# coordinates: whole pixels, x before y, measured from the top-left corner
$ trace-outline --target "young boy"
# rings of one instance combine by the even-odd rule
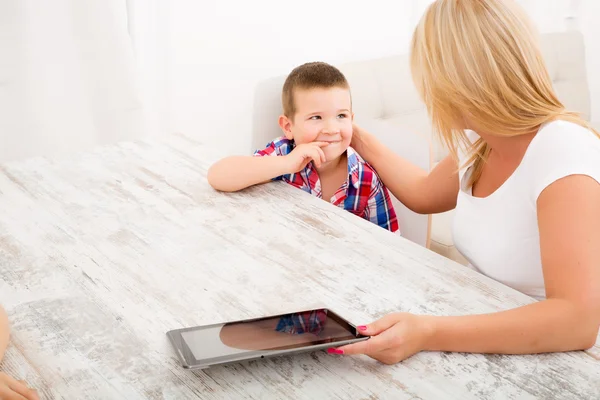
[[[208,172],[208,180],[212,187],[218,190],[231,192],[273,180],[281,180],[391,231],[399,233],[397,218],[388,192],[373,169],[349,146],[352,138],[353,119],[351,95],[349,85],[345,77],[337,68],[322,62],[302,64],[291,72],[284,83],[282,94],[283,114],[279,118],[279,124],[285,136],[276,139],[264,149],[256,151],[254,156],[234,156],[225,158],[212,165]]]

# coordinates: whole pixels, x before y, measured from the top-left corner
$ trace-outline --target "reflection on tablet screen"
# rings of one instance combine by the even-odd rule
[[[197,360],[238,354],[246,351],[291,349],[326,343],[352,339],[356,338],[356,332],[342,320],[338,321],[334,314],[328,316],[328,310],[318,309],[299,313],[294,313],[268,318],[202,327],[182,333],[182,337],[192,353]]]

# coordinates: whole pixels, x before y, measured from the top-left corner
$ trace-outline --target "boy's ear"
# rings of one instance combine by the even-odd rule
[[[278,120],[279,124],[279,125],[287,139],[292,140],[293,140],[293,136],[291,128],[292,128],[292,122],[287,116],[283,115],[281,115]]]
[[[354,112],[352,112],[351,117],[351,121],[354,122],[355,115]]]

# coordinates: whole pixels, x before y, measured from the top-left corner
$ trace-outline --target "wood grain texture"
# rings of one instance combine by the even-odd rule
[[[263,360],[200,371],[182,370],[164,332],[171,329],[297,310],[319,305],[331,307],[354,322],[363,324],[391,311],[452,315],[503,310],[532,302],[530,298],[298,190],[276,182],[233,194],[222,194],[211,189],[206,181],[206,169],[218,155],[202,145],[180,135],[159,142],[143,142],[102,148],[58,162],[37,158],[0,167],[0,298],[12,323],[12,340],[1,368],[13,376],[28,380],[46,399],[329,399],[551,399],[600,398],[600,362],[584,352],[527,356],[507,356],[422,353],[396,366],[385,366],[365,357],[334,357],[322,352]]]

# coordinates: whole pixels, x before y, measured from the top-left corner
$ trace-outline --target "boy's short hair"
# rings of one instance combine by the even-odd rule
[[[332,88],[341,88],[348,89],[350,88],[347,80],[340,70],[333,66],[324,62],[310,62],[299,66],[292,70],[288,76],[283,86],[282,95],[283,114],[289,118],[293,118],[296,112],[294,97],[294,93],[297,89]]]

